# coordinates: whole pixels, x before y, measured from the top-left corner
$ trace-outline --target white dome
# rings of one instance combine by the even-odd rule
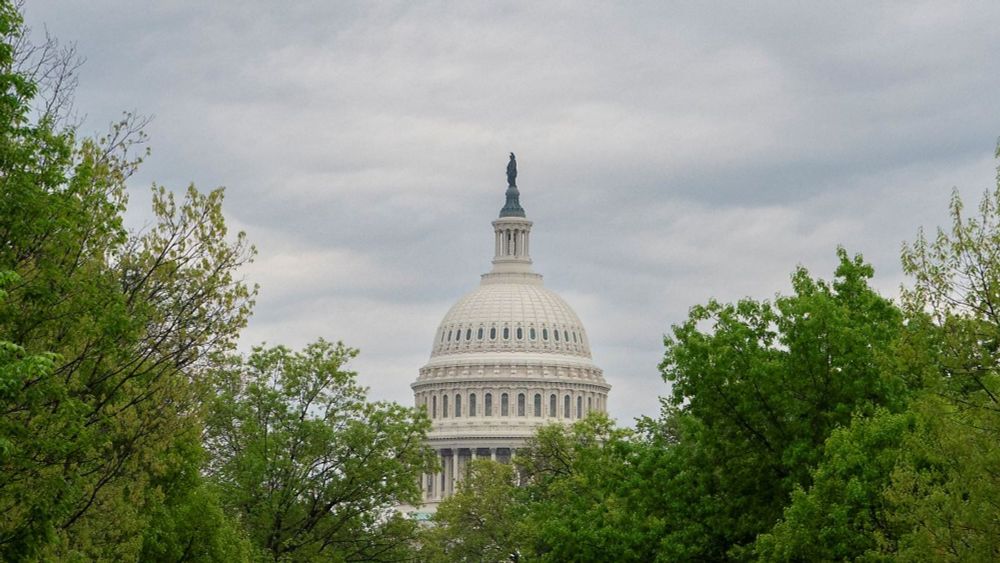
[[[464,296],[448,311],[435,334],[431,357],[436,359],[443,356],[498,352],[524,352],[549,353],[591,358],[590,350],[584,327],[571,307],[558,295],[542,286],[539,277],[488,276],[480,287]]]

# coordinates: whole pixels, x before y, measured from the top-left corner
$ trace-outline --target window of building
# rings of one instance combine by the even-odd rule
[[[576,403],[576,409],[577,411],[576,416],[578,419],[582,418],[583,414],[583,406],[582,397],[578,395]]]
[[[448,402],[448,397],[449,396],[445,395],[442,398],[442,417],[446,419],[449,415]]]
[[[447,330],[447,341],[449,341],[450,342],[452,337],[452,333],[450,329],[448,332]]]
[[[455,417],[462,417],[462,399],[461,395],[455,394]]]
[[[469,416],[473,417],[477,416],[477,398],[475,393],[470,393],[469,398]]]
[[[491,327],[490,332],[490,338],[491,340],[495,340],[497,335],[497,332],[495,327]]]
[[[542,417],[542,396],[539,394],[535,394],[533,403],[534,409],[534,413],[533,413],[535,417]]]
[[[574,344],[578,342],[577,337],[577,333],[574,331],[572,334]]]
[[[519,341],[523,339],[523,329],[519,327],[516,330],[516,337]]]
[[[477,338],[480,340],[482,340],[484,336],[484,330],[481,326],[478,330],[478,333]]]
[[[587,411],[588,413],[592,412],[593,409],[592,404],[592,397],[588,397],[587,400]]]
[[[505,340],[509,340],[510,334],[509,328],[504,326],[503,331],[503,339]]]
[[[554,338],[557,343],[560,339],[560,335],[558,330],[554,330],[553,333]]]
[[[509,402],[507,393],[503,393],[501,396],[501,411],[500,416],[509,416]]]
[[[535,340],[536,338],[536,334],[535,327],[534,329],[533,327],[529,329],[529,336],[530,340]]]
[[[568,331],[563,330],[564,342],[565,340],[568,344],[569,340],[569,336]]]
[[[547,328],[543,328],[542,331],[542,336],[543,340],[547,341],[548,339],[548,332]]]
[[[564,398],[564,409],[563,407],[564,412],[563,416],[566,418],[571,418],[571,400],[569,395],[565,395]]]
[[[467,329],[466,333],[466,337],[465,337],[467,341],[472,339],[472,333],[471,328],[469,329]]]
[[[517,416],[525,416],[525,395],[519,392],[517,400]]]
[[[445,341],[445,337],[446,337],[445,331],[442,331],[440,341],[441,342],[443,343]]]
[[[554,417],[558,417],[557,406],[557,398],[555,394],[551,394],[549,402],[549,416]]]

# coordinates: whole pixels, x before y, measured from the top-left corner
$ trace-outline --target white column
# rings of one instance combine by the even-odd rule
[[[439,489],[437,492],[437,498],[440,500],[445,498],[447,489],[446,490],[447,476],[447,463],[442,450],[439,450],[441,471],[439,475],[440,478],[435,486]]]
[[[457,449],[452,447],[452,453],[450,465],[450,477],[449,475],[450,490],[449,494],[452,495],[456,492],[457,474],[456,470],[457,468]]]

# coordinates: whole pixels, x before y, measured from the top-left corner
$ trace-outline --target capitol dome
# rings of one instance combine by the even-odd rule
[[[441,472],[425,475],[422,482],[424,506],[433,510],[439,501],[453,493],[469,462],[481,456],[507,463],[542,424],[569,424],[593,412],[605,412],[609,387],[600,369],[592,362],[588,336],[577,314],[559,295],[544,287],[542,277],[533,271],[529,253],[531,224],[520,204],[514,156],[510,157],[506,203],[494,225],[494,254],[492,271],[482,275],[479,286],[459,299],[446,313],[433,338],[430,357],[412,386],[416,405],[425,409],[433,424],[427,440],[441,460]]]

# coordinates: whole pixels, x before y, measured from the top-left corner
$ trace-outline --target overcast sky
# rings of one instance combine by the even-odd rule
[[[902,241],[945,222],[950,190],[958,186],[970,204],[996,183],[993,153],[1000,127],[1000,3],[809,3],[612,3],[236,2],[28,1],[28,25],[75,44],[85,59],[76,100],[86,134],[100,132],[125,109],[156,116],[149,127],[153,154],[133,180],[131,221],[141,224],[154,180],[180,192],[191,182],[205,189],[226,185],[226,215],[260,250],[248,276],[261,284],[260,300],[242,342],[302,345],[320,336],[362,349],[353,366],[376,398],[412,402],[409,386],[429,356],[434,329],[453,302],[476,286],[492,257],[492,221],[503,204],[507,152],[517,152],[522,203],[534,223],[532,249],[536,271],[575,308],[588,330],[595,360],[612,386],[609,408],[622,424],[658,410],[657,397],[669,392],[657,369],[670,325],[684,321],[689,307],[709,299],[770,298],[789,289],[789,275],[798,264],[825,278],[831,277],[837,244],[862,254],[876,267],[876,286],[892,297],[904,281],[897,258]]]

